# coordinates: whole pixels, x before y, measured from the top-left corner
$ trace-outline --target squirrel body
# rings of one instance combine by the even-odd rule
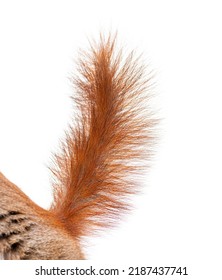
[[[155,122],[147,110],[148,93],[151,79],[144,77],[144,68],[134,56],[133,51],[124,60],[123,51],[116,51],[116,38],[111,36],[105,38],[101,34],[99,43],[91,46],[89,52],[83,52],[79,59],[78,66],[79,75],[74,78],[75,93],[72,97],[79,109],[76,126],[71,125],[61,146],[61,151],[54,155],[54,164],[51,170],[54,178],[53,185],[54,198],[50,209],[46,210],[38,206],[17,187],[0,173],[0,259],[85,259],[81,244],[81,238],[92,234],[96,229],[109,227],[116,223],[117,217],[130,208],[126,198],[138,191],[139,184],[136,178],[147,165],[147,161],[150,157],[153,137],[152,130]]]

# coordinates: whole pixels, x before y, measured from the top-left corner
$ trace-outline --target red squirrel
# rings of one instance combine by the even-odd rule
[[[77,64],[78,74],[73,80],[75,91],[72,97],[79,110],[74,124],[71,124],[62,143],[61,151],[54,155],[54,163],[51,168],[53,179],[53,188],[54,198],[50,209],[46,210],[38,206],[17,187],[0,173],[0,259],[86,259],[80,241],[83,236],[90,236],[96,229],[109,227],[115,224],[119,216],[130,208],[127,198],[132,194],[137,193],[140,184],[138,178],[147,167],[152,151],[154,120],[147,107],[150,98],[151,76],[144,73],[146,68],[135,55],[133,51],[126,56],[122,49],[118,50],[116,43],[116,36],[105,36],[101,35],[98,43],[91,44],[89,50],[81,53]]]

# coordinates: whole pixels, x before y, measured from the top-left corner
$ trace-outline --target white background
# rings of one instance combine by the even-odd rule
[[[89,238],[86,250],[87,257],[92,260],[123,261],[141,265],[174,266],[178,265],[190,267],[190,279],[221,279],[220,268],[222,256],[221,226],[222,206],[222,135],[221,131],[222,123],[222,83],[221,79],[222,67],[222,46],[221,35],[222,21],[220,1],[151,1],[147,0],[127,1],[115,0],[101,1],[97,0],[65,1],[9,1],[0,1],[0,169],[2,173],[26,192],[32,199],[43,207],[49,207],[51,199],[50,178],[47,168],[52,152],[57,150],[58,143],[70,118],[71,106],[69,96],[73,92],[68,79],[75,68],[74,60],[79,48],[88,47],[87,38],[97,37],[100,31],[118,30],[120,44],[144,53],[144,61],[156,71],[157,95],[152,105],[162,120],[159,130],[159,142],[156,148],[156,155],[141,195],[135,198],[135,209],[116,229],[107,231],[97,238]]]

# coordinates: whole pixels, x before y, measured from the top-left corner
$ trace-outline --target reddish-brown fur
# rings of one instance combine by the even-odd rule
[[[23,210],[17,206],[23,203],[30,205],[33,213],[30,219],[34,219],[33,223],[38,227],[38,218],[41,224],[47,224],[58,231],[53,233],[55,242],[60,235],[69,241],[73,240],[76,245],[72,247],[79,252],[72,255],[69,249],[66,256],[63,252],[57,257],[56,253],[57,247],[52,255],[45,258],[78,258],[83,258],[79,245],[79,240],[82,236],[91,234],[95,229],[112,225],[120,214],[129,208],[126,198],[138,191],[139,183],[138,176],[147,164],[151,151],[150,147],[153,139],[152,129],[154,122],[147,110],[149,94],[150,79],[145,77],[144,68],[134,56],[133,52],[127,56],[123,56],[123,50],[116,51],[116,39],[111,37],[105,38],[101,35],[99,43],[91,46],[89,52],[82,52],[78,65],[79,75],[73,79],[75,91],[72,99],[77,103],[79,110],[76,126],[71,125],[62,144],[61,152],[55,155],[55,164],[51,169],[54,176],[54,201],[49,211],[44,210],[37,206],[24,195],[14,203],[14,209],[19,209],[20,214],[28,215],[29,208]],[[0,210],[11,214],[12,209],[7,209],[2,197],[0,199]],[[13,258],[11,254],[7,255],[0,239],[0,254],[1,249],[6,258]],[[0,190],[7,198],[7,188],[4,184],[0,184]],[[35,238],[35,225],[30,238]],[[5,231],[0,228],[0,235]],[[47,245],[50,247],[49,239]],[[19,189],[15,190],[22,193]]]

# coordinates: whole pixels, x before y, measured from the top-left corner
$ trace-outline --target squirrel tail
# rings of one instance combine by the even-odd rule
[[[72,96],[79,109],[78,116],[75,120],[75,126],[71,125],[62,144],[61,152],[54,156],[55,164],[52,170],[54,177],[53,187],[54,191],[54,201],[50,209],[60,220],[68,231],[76,238],[90,234],[97,228],[110,227],[122,213],[130,208],[126,198],[138,191],[139,180],[138,176],[144,168],[148,167],[153,139],[152,129],[155,121],[147,110],[150,95],[151,77],[145,77],[145,67],[139,63],[133,52],[125,56],[122,50],[116,50],[116,36],[110,35],[106,38],[101,34],[99,42],[91,45],[89,51],[81,53],[78,63],[79,74],[73,80],[77,96]]]

